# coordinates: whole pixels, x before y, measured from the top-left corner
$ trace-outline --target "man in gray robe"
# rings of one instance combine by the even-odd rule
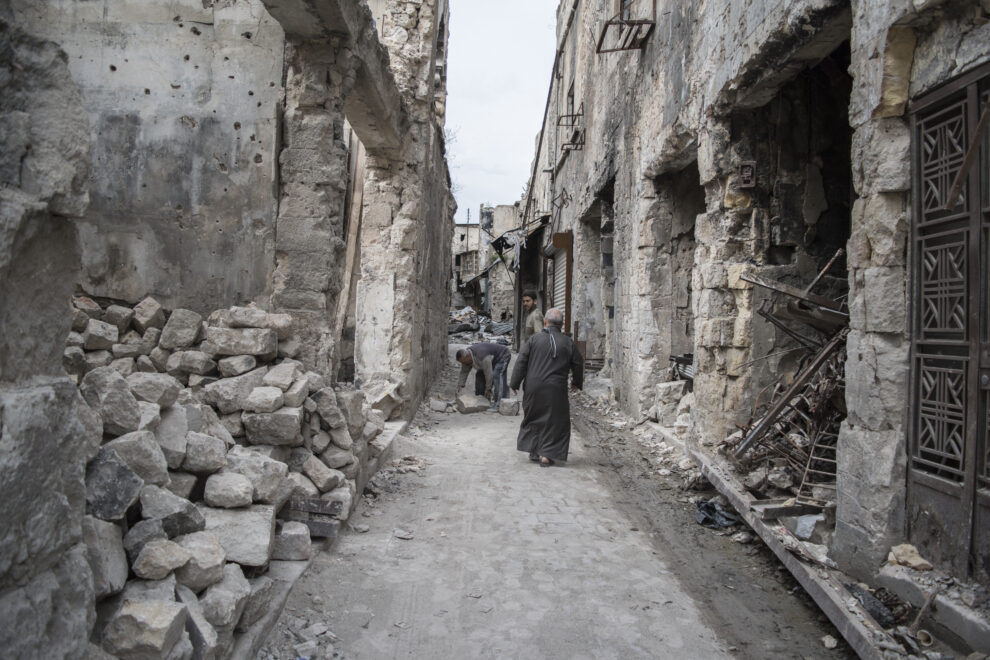
[[[541,467],[548,467],[556,461],[567,461],[570,436],[570,425],[567,383],[568,372],[573,373],[571,388],[578,390],[583,386],[583,360],[572,339],[562,333],[563,315],[559,309],[552,308],[545,314],[543,331],[534,335],[524,345],[517,358],[510,383],[510,389],[518,390],[522,383],[524,391],[523,404],[524,415],[517,439],[517,449],[529,453],[530,460],[539,460]]]

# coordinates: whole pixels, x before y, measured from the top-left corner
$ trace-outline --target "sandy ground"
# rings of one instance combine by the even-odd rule
[[[320,554],[295,588],[277,626],[259,658],[333,657],[354,658],[836,658],[851,657],[846,647],[826,652],[818,638],[837,634],[759,543],[745,546],[697,525],[688,493],[643,468],[637,442],[579,397],[574,406],[575,430],[567,466],[541,468],[514,448],[519,419],[487,412],[467,415],[422,411],[394,448],[395,467],[377,477],[332,550]],[[456,372],[452,363],[435,395],[451,398]]]

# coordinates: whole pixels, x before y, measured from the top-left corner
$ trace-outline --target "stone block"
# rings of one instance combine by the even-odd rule
[[[433,398],[430,400],[429,405],[430,410],[436,412],[447,412],[448,402]]]
[[[308,527],[303,522],[287,521],[280,525],[274,540],[272,558],[276,560],[295,561],[306,561],[312,556],[312,544]]]
[[[186,606],[187,610],[186,630],[193,648],[193,659],[198,660],[216,660],[218,656],[218,637],[214,628],[206,619],[201,605],[195,593],[189,588],[180,584],[175,589],[178,602]]]
[[[124,602],[103,631],[103,646],[107,651],[124,660],[147,660],[151,658],[166,658],[183,635],[187,614],[186,607],[173,601],[155,600],[133,600]]]
[[[186,452],[181,466],[184,471],[196,474],[210,474],[217,471],[225,466],[227,445],[221,439],[191,430],[186,437]]]
[[[248,396],[254,388],[262,385],[264,375],[268,372],[266,367],[261,367],[239,376],[219,380],[204,387],[203,391],[207,402],[215,406],[223,415],[243,410]]]
[[[275,527],[275,507],[267,505],[254,505],[240,509],[220,509],[201,505],[199,509],[205,521],[207,531],[213,533],[226,552],[228,562],[234,562],[246,566],[264,566],[270,559]]]
[[[227,465],[223,472],[234,472],[244,475],[251,481],[254,488],[253,498],[255,502],[272,503],[288,473],[288,467],[284,462],[271,458],[259,452],[246,447],[236,446],[227,451]]]
[[[223,358],[218,361],[218,367],[220,372],[223,377],[228,378],[244,374],[256,368],[257,364],[257,359],[251,355],[241,355]]]
[[[232,630],[239,620],[251,591],[250,585],[244,576],[240,565],[229,563],[223,568],[223,579],[207,588],[200,598],[200,602],[205,619],[218,630]]]
[[[316,410],[327,427],[331,429],[346,426],[347,422],[342,413],[337,403],[337,396],[333,389],[328,386],[311,394],[310,397],[316,405]]]
[[[75,307],[70,308],[71,318],[71,328],[73,332],[82,333],[85,329],[88,323],[90,316],[84,311]]]
[[[118,305],[111,305],[105,310],[104,319],[105,321],[117,327],[119,335],[126,333],[130,327],[131,323],[134,316],[134,312],[131,308]]]
[[[140,332],[144,332],[149,328],[162,328],[165,323],[165,317],[164,308],[153,297],[147,297],[134,307],[133,311],[134,313],[132,321],[133,326]]]
[[[167,484],[169,479],[166,459],[153,433],[146,431],[136,431],[121,436],[104,445],[105,449],[113,450],[133,471],[145,484],[162,485]]]
[[[163,529],[170,538],[203,530],[205,523],[203,516],[199,509],[189,501],[174,494],[167,490],[151,485],[146,485],[142,490],[140,497],[143,518],[151,520],[161,520]]]
[[[360,390],[349,390],[345,389],[336,393],[337,404],[346,422],[349,432],[352,437],[358,437],[362,430],[366,421],[366,416],[363,410],[366,396],[364,392]]]
[[[274,354],[277,348],[277,335],[274,330],[253,328],[229,328],[207,327],[206,338],[218,355],[247,355],[262,356]]]
[[[269,369],[263,380],[264,385],[277,388],[283,392],[289,389],[298,376],[300,370],[297,362],[293,361],[287,360]]]
[[[148,355],[149,359],[152,363],[157,371],[162,372],[166,372],[167,368],[167,362],[171,352],[156,346]]]
[[[340,485],[344,479],[343,475],[338,471],[329,467],[322,461],[315,456],[311,456],[303,463],[301,471],[317,488],[321,492],[327,492]]]
[[[90,371],[84,376],[80,385],[80,391],[89,406],[98,412],[103,422],[104,434],[121,435],[137,430],[140,422],[140,408],[124,377],[110,367],[100,367]]]
[[[176,377],[187,376],[191,374],[202,375],[208,374],[216,369],[216,364],[206,352],[195,350],[186,350],[172,353],[167,358],[164,370],[169,374]]]
[[[342,506],[341,514],[337,516],[341,521],[346,521],[352,508],[354,500],[354,493],[351,480],[346,483],[320,497],[327,502],[340,502]]]
[[[319,497],[320,491],[312,481],[304,475],[298,472],[290,472],[287,477],[288,480],[292,486],[292,497]]]
[[[68,374],[81,377],[87,370],[86,355],[82,348],[75,346],[69,346],[64,349],[62,363],[63,367]]]
[[[130,375],[126,379],[128,385],[137,400],[156,404],[161,408],[168,408],[174,404],[182,387],[181,383],[173,377],[167,374],[137,372]]]
[[[167,540],[168,538],[162,525],[161,520],[140,520],[131,527],[123,539],[123,547],[129,561],[134,562],[145,545],[152,540]]]
[[[86,515],[82,521],[82,539],[86,546],[86,554],[93,576],[95,593],[98,600],[122,590],[128,577],[128,568],[127,559],[122,540],[121,529],[115,524]]]
[[[254,494],[254,486],[248,477],[234,472],[225,472],[211,475],[206,481],[204,493],[204,502],[210,506],[220,508],[236,508],[249,505],[253,502]]]
[[[245,401],[245,411],[257,413],[272,413],[283,406],[283,390],[278,387],[268,386],[261,386],[253,389]]]
[[[513,398],[502,398],[499,402],[499,414],[506,416],[515,416],[519,414],[521,406],[519,399]]]
[[[270,611],[271,607],[274,588],[274,582],[269,576],[262,576],[248,580],[251,588],[251,592],[246,602],[244,610],[236,627],[236,631],[244,631],[257,622]]]
[[[136,357],[135,364],[135,371],[143,373],[157,373],[157,369],[154,364],[148,356],[143,355]]]
[[[265,324],[268,314],[265,310],[258,309],[253,307],[241,307],[235,306],[229,308],[226,320],[226,327],[237,328],[266,328]]]
[[[903,333],[907,327],[906,272],[903,267],[877,267],[866,269],[864,274],[865,284],[863,292],[865,305],[865,329],[873,332],[890,333]]]
[[[199,336],[203,319],[201,315],[191,310],[185,309],[175,309],[170,315],[162,330],[158,345],[167,350],[173,350],[187,348],[195,344]]]
[[[226,552],[215,535],[209,532],[203,531],[177,537],[175,542],[189,553],[190,558],[187,563],[175,571],[175,577],[178,583],[198,593],[209,586],[218,582],[223,578],[223,571],[226,560]]]
[[[100,519],[110,521],[121,520],[129,509],[137,500],[144,483],[143,479],[111,448],[103,447],[92,461],[87,466],[85,479],[87,512]]]
[[[119,340],[117,327],[109,323],[94,319],[90,319],[83,334],[83,345],[85,349],[89,351],[100,350],[109,350]]]
[[[331,429],[329,433],[333,445],[341,449],[350,451],[353,446],[353,439],[349,431],[348,427],[341,427],[339,428]]]
[[[354,455],[350,451],[341,449],[335,446],[331,446],[324,452],[320,456],[320,460],[327,466],[334,469],[339,469],[355,461]]]
[[[309,393],[309,386],[306,378],[299,378],[284,392],[283,399],[283,405],[290,407],[302,407]]]
[[[125,358],[114,359],[109,366],[126,378],[127,377],[134,373],[134,358],[127,357]]]
[[[194,491],[198,482],[198,477],[192,474],[170,470],[169,474],[171,482],[164,487],[172,493],[182,498],[191,500]]]
[[[176,569],[186,564],[190,558],[190,553],[176,543],[165,539],[152,539],[145,544],[140,551],[132,567],[134,574],[143,579],[152,580],[162,580]]]
[[[85,352],[86,370],[87,372],[104,367],[109,367],[113,360],[113,356],[110,351],[102,350],[90,351]]]
[[[182,405],[173,405],[172,407],[162,412],[159,424],[155,433],[156,439],[166,459],[169,468],[176,470],[180,468],[184,460],[187,449],[187,436],[190,431],[199,428],[197,422],[199,418],[190,414],[189,407]]]
[[[458,411],[463,414],[469,414],[487,411],[491,405],[490,401],[484,397],[465,392],[458,394],[455,402],[455,406]]]
[[[295,336],[290,336],[284,340],[280,340],[278,344],[277,356],[281,358],[289,358],[289,359],[297,357],[302,349],[302,344],[300,339]]]
[[[302,408],[288,408],[284,407],[272,413],[255,413],[243,412],[242,419],[247,440],[252,444],[299,446],[303,443],[301,434],[303,414]]]
[[[223,426],[233,438],[244,437],[244,430],[240,411],[220,416],[220,420]]]

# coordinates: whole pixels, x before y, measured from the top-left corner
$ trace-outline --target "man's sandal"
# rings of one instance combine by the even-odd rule
[[[552,466],[555,462],[553,460],[546,457],[542,457],[540,460],[540,467],[544,467],[544,468]]]

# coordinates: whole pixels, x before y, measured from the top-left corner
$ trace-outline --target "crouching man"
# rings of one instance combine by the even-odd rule
[[[485,342],[473,344],[466,349],[458,350],[455,357],[458,362],[462,364],[458,384],[458,393],[463,388],[472,369],[476,369],[475,384],[475,394],[487,396],[493,403],[493,408],[497,408],[501,398],[507,395],[507,371],[511,357],[511,352],[508,347],[500,344]]]

